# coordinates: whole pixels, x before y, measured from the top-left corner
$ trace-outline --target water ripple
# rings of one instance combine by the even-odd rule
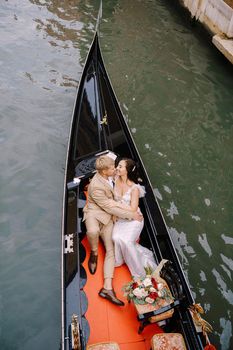
[[[206,275],[204,271],[200,271],[200,275],[201,281],[206,282],[207,280]]]
[[[221,236],[225,243],[228,244],[233,245],[233,237],[227,236],[223,234]]]
[[[178,210],[174,202],[170,202],[170,207],[171,208],[167,209],[167,216],[171,217],[171,220],[172,218],[173,220],[175,215],[179,215],[179,214]]]
[[[207,236],[204,232],[201,237],[201,235],[198,236],[198,240],[201,245],[206,252],[209,256],[212,256],[212,251],[207,240]]]
[[[222,347],[222,350],[230,349],[230,343],[232,336],[232,325],[231,321],[224,318],[220,318],[220,326],[221,326],[223,330],[220,336],[220,343]]]
[[[216,281],[219,287],[219,291],[220,290],[223,297],[227,300],[230,305],[233,305],[233,292],[232,290],[227,288],[227,284],[226,283],[220,274],[216,269],[213,269],[212,272],[216,279]]]
[[[177,250],[181,259],[181,262],[187,264],[188,264],[188,260],[184,253],[185,252],[187,252],[191,257],[195,257],[196,255],[196,254],[193,248],[188,244],[187,235],[183,232],[181,232],[179,233],[176,228],[172,227],[169,228],[169,229],[172,239]]]
[[[201,219],[199,216],[191,214],[192,219],[194,219],[196,221],[200,221]]]
[[[165,191],[166,192],[170,194],[171,194],[172,191],[171,190],[168,186],[164,185],[163,187]]]
[[[225,256],[221,253],[220,255],[224,263],[233,271],[233,261],[232,259]]]
[[[226,273],[229,278],[232,279],[231,276],[231,272],[230,271],[225,265],[221,264],[220,265],[222,268]]]
[[[153,190],[156,197],[160,200],[164,199],[163,198],[161,194],[162,193],[160,193],[158,188],[156,188]]]

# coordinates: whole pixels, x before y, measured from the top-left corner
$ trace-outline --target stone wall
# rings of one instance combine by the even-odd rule
[[[229,38],[233,38],[233,9],[222,0],[179,0],[191,13],[192,17],[194,17],[209,28],[209,30],[215,34],[223,34]]]

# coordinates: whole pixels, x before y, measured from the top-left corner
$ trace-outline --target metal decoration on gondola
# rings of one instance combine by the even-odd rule
[[[105,114],[100,122],[101,125],[108,125],[107,116],[106,112]]]
[[[212,332],[213,330],[212,326],[205,320],[199,315],[204,313],[204,311],[201,305],[199,304],[194,304],[189,307],[189,310],[192,316],[194,323],[198,330],[200,328],[206,340],[206,345],[204,349],[205,350],[216,350],[215,346],[211,344],[210,343],[207,333]]]
[[[64,238],[64,242],[65,246],[64,250],[64,254],[71,253],[75,252],[74,251],[74,247],[73,244],[74,234],[67,234],[69,235],[65,235]]]
[[[71,328],[72,346],[72,350],[81,350],[80,334],[79,329],[78,316],[74,314],[72,316]]]

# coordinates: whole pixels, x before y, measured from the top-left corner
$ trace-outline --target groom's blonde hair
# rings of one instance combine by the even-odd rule
[[[102,155],[104,156],[99,156],[96,160],[95,166],[97,171],[101,171],[109,168],[113,165],[115,165],[115,163],[113,159],[106,155]]]

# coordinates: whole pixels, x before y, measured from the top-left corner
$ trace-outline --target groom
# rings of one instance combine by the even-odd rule
[[[84,209],[84,219],[87,230],[87,237],[90,245],[91,251],[88,263],[89,270],[92,275],[96,272],[98,255],[98,248],[99,236],[103,240],[106,252],[104,262],[104,283],[103,287],[99,292],[99,296],[100,296],[119,306],[124,306],[123,302],[117,298],[112,286],[112,282],[114,271],[115,260],[114,255],[114,245],[112,240],[113,218],[111,217],[116,216],[125,219],[132,219],[140,221],[144,218],[138,213],[124,208],[124,206],[120,203],[113,200],[113,187],[109,179],[114,175],[115,169],[115,153],[110,152],[106,155],[99,156],[96,161],[96,168],[97,172],[92,179],[88,187],[88,193],[87,204]]]

